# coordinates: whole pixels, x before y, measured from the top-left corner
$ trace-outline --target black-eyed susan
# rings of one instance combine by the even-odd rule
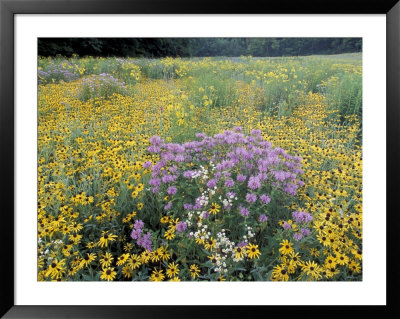
[[[140,262],[145,264],[146,263],[150,261],[148,260],[150,260],[152,256],[152,252],[151,252],[146,249],[146,250],[141,253],[140,258]]]
[[[313,261],[308,261],[304,263],[302,267],[303,272],[314,279],[318,279],[322,277],[320,273],[321,273],[322,269],[318,264]]]
[[[128,243],[125,244],[123,249],[124,249],[125,252],[130,252],[133,248],[133,244],[128,242]]]
[[[247,255],[250,259],[259,258],[261,254],[258,248],[258,245],[256,245],[249,243],[247,246]]]
[[[125,264],[129,257],[129,253],[125,253],[121,255],[122,256],[117,257],[116,265],[119,266],[123,265],[124,264]]]
[[[163,271],[162,269],[158,270],[155,267],[150,277],[150,280],[153,281],[163,281],[165,277],[164,273],[163,275]]]
[[[216,203],[212,203],[208,211],[212,214],[214,214],[214,215],[218,213],[220,210],[221,206]]]
[[[289,279],[288,271],[287,270],[285,265],[276,265],[273,269],[273,270],[271,274],[271,280],[276,281],[288,281]]]
[[[126,265],[122,268],[122,271],[121,271],[125,279],[126,277],[127,279],[132,277],[131,271],[132,271],[128,264]]]
[[[117,235],[109,234],[108,231],[102,231],[102,235],[97,243],[97,245],[101,247],[105,247],[107,246],[109,241],[115,241],[118,236]]]
[[[102,268],[106,268],[110,266],[114,258],[113,257],[111,254],[112,253],[106,252],[103,257],[99,260],[102,267]]]
[[[169,222],[169,226],[167,226],[171,229],[175,229],[177,224],[178,224],[179,220],[179,218],[174,219],[170,218]]]
[[[189,269],[191,277],[194,279],[197,279],[195,278],[199,277],[200,273],[200,269],[199,268],[196,264],[192,264]]]
[[[81,240],[83,236],[84,235],[79,234],[75,234],[77,233],[69,235],[69,239],[72,243],[73,241],[73,244],[78,244]]]
[[[211,237],[207,240],[206,240],[204,245],[205,249],[210,250],[208,251],[212,251],[216,246],[216,240],[212,237]]]
[[[169,230],[165,231],[164,236],[167,240],[171,240],[176,236],[175,232],[175,228],[170,228]]]
[[[161,255],[160,248],[157,249],[151,252],[150,256],[151,260],[153,263],[156,262],[160,261],[162,256]]]
[[[100,279],[107,280],[107,281],[111,281],[115,279],[117,274],[114,270],[114,268],[108,267],[109,268],[104,268],[101,273]]]
[[[234,251],[235,258],[238,259],[244,258],[246,253],[246,249],[245,248],[247,247],[242,247],[236,246],[238,247],[235,247],[233,251]]]
[[[218,264],[217,263],[221,258],[218,254],[214,254],[212,255],[207,257],[211,262],[214,265]]]
[[[83,264],[83,266],[88,267],[92,261],[93,261],[97,258],[96,254],[93,253],[89,253],[85,255],[82,259],[81,264]]]
[[[127,266],[132,270],[136,269],[137,268],[142,264],[141,259],[141,257],[136,254],[133,254],[128,258],[127,262]]]
[[[59,261],[57,259],[53,259],[49,265],[45,274],[46,277],[50,276],[52,279],[61,277],[64,272],[65,274],[65,259],[63,259]]]
[[[342,266],[347,265],[349,261],[349,257],[344,254],[340,253],[337,253],[335,257],[336,257],[337,264],[342,265]]]
[[[350,262],[348,266],[350,270],[354,273],[360,273],[361,268],[360,267],[360,263],[356,262],[358,261],[353,260],[351,261]]]
[[[163,216],[162,218],[161,216],[160,222],[163,224],[165,224],[169,222],[170,218],[169,216]]]
[[[286,255],[290,254],[293,250],[292,243],[291,243],[287,240],[283,240],[281,244],[280,242],[281,247],[279,248],[279,252],[284,255]]]
[[[95,247],[96,246],[94,242],[88,242],[86,246],[88,249],[91,249]]]
[[[179,269],[177,264],[174,262],[168,264],[168,268],[166,272],[168,278],[172,278],[177,276],[178,275],[180,270]]]
[[[331,268],[335,268],[336,266],[336,258],[334,256],[330,255],[328,255],[325,259],[325,263],[326,267]]]

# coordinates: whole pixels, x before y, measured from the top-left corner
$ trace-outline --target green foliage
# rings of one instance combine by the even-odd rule
[[[170,56],[176,57],[199,56],[238,56],[242,55],[263,56],[291,56],[321,54],[336,54],[348,52],[360,52],[362,48],[362,38],[357,38],[39,38],[39,56],[54,56],[58,54],[69,56],[76,54],[83,56],[147,57],[152,58]]]

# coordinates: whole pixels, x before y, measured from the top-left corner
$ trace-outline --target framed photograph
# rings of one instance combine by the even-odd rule
[[[205,315],[245,315],[256,306],[277,306],[264,309],[278,315],[283,311],[294,315],[329,309],[332,313],[351,316],[365,312],[395,317],[394,296],[395,277],[393,273],[395,212],[394,196],[398,157],[399,53],[400,6],[395,0],[381,3],[353,1],[342,6],[332,1],[266,5],[256,4],[223,6],[215,3],[190,4],[180,1],[1,1],[1,72],[0,76],[3,207],[4,238],[13,238],[3,245],[1,315],[5,318],[43,318],[84,317],[109,318]]]

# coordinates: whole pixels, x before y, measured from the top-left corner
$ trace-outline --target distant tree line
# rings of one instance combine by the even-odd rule
[[[92,56],[145,57],[154,58],[167,56],[178,57],[238,56],[243,55],[262,56],[293,56],[319,54],[334,54],[356,52],[362,51],[362,38],[357,38],[38,38],[38,55],[43,56],[54,56],[58,55],[69,56],[76,54],[80,56]]]

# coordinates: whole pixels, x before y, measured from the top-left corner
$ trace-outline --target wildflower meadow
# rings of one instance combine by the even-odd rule
[[[362,281],[362,64],[361,53],[350,54],[260,58],[253,57],[165,58],[38,57],[38,210],[37,275],[38,281]]]

